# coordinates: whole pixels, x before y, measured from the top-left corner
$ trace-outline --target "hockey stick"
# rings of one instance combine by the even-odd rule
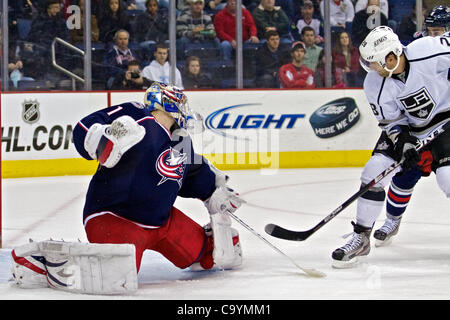
[[[354,194],[322,220],[314,227],[306,231],[297,231],[289,230],[275,224],[270,224],[266,225],[265,230],[269,235],[286,240],[299,241],[303,241],[316,232],[341,212],[358,198],[367,192],[370,188],[383,179],[404,162],[402,161],[398,162],[394,162],[393,164]],[[417,151],[418,151],[435,139],[450,128],[450,122],[447,123],[431,132],[426,138],[421,141],[415,146]]]
[[[229,215],[236,221],[256,236],[263,241],[273,249],[288,259],[298,268],[308,275],[314,277],[324,277],[327,276],[323,273],[314,269],[304,268],[300,266],[290,257],[266,239],[252,228],[239,218],[235,215],[232,213],[228,212]]]

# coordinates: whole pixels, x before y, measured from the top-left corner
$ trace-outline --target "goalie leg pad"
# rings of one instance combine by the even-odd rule
[[[128,244],[101,244],[79,243],[56,241],[43,241],[39,243],[40,251],[45,258],[48,282],[54,288],[77,293],[98,294],[126,294],[131,293],[137,290],[137,277],[135,257],[135,249],[134,245]]]
[[[11,254],[13,259],[12,270],[14,281],[17,286],[23,288],[37,288],[48,287],[76,293],[99,294],[117,294],[130,293],[137,290],[137,278],[134,246],[129,244],[99,244],[75,243],[49,240],[40,242],[33,242],[14,249]]]
[[[211,215],[211,226],[213,235],[214,243],[213,258],[215,263],[218,268],[224,268],[230,267],[233,262],[235,258],[233,242],[232,238],[231,221],[230,217],[225,214],[218,214],[220,213]]]
[[[242,251],[239,238],[239,234],[237,230],[226,225],[220,226],[216,220],[214,230],[212,227],[213,223],[207,224],[204,228],[207,236],[207,240],[204,251],[199,263],[194,263],[190,268],[191,270],[196,271],[212,269],[214,270],[231,269],[238,267],[242,264]]]
[[[13,276],[13,280],[16,286],[26,289],[31,288],[43,288],[48,287],[47,277],[47,273],[44,262],[44,258],[40,253],[38,243],[32,241],[31,243],[18,247],[12,250],[11,255],[12,260],[11,267],[11,271]]]

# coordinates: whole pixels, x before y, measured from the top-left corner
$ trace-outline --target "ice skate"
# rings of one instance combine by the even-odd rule
[[[352,238],[343,246],[335,250],[332,254],[332,266],[335,268],[348,268],[352,267],[360,261],[362,257],[367,256],[370,251],[370,240],[371,228],[364,227],[351,222],[354,227],[354,232],[351,234]]]
[[[401,220],[401,217],[396,219],[391,218],[387,218],[384,223],[382,227],[374,232],[374,238],[376,239],[375,246],[378,247],[387,245],[391,243],[392,241],[392,237],[398,233],[399,228]]]

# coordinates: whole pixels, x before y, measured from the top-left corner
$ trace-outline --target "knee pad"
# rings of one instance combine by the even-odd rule
[[[450,166],[442,166],[444,167],[439,167],[436,171],[436,178],[438,185],[442,191],[443,191],[447,198],[450,198]]]
[[[362,184],[367,184],[384,171],[391,165],[394,163],[394,160],[382,154],[376,153],[369,160],[365,165],[361,175],[361,180]],[[395,174],[400,170],[400,166],[393,171],[386,177],[377,183],[373,188],[380,188],[384,189],[390,181]]]

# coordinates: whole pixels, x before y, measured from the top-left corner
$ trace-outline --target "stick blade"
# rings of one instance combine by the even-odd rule
[[[302,271],[306,273],[308,276],[317,278],[321,278],[326,277],[326,274],[318,270],[314,269],[310,269],[302,268]]]
[[[307,239],[312,233],[309,229],[309,231],[295,231],[287,229],[284,228],[275,224],[270,224],[265,225],[265,232],[270,235],[274,237],[286,240],[295,241],[303,241]]]

